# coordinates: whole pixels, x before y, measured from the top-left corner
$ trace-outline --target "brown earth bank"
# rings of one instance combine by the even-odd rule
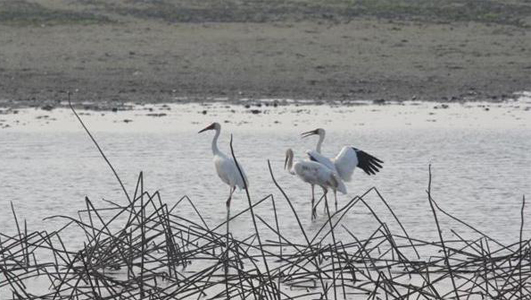
[[[191,101],[217,97],[233,99],[250,98],[281,98],[354,101],[359,100],[437,100],[441,101],[494,100],[512,97],[515,91],[531,90],[531,59],[530,1],[512,1],[507,2],[483,1],[486,5],[466,6],[463,1],[442,1],[438,4],[428,1],[350,1],[351,7],[341,1],[324,4],[315,0],[265,3],[258,1],[231,2],[205,1],[200,8],[186,1],[80,1],[22,1],[8,1],[0,10],[0,101],[5,105],[40,105],[66,99],[64,91],[77,91],[74,100],[100,103],[147,102],[173,102],[186,97]],[[389,3],[401,3],[405,5],[395,7]],[[381,3],[377,8],[367,3]]]

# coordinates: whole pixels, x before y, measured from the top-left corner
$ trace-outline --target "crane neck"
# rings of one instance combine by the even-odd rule
[[[290,174],[295,175],[297,175],[296,174],[293,168],[293,160],[294,156],[293,153],[290,153],[287,158],[287,169]]]
[[[220,135],[220,129],[216,129],[216,132],[213,138],[212,143],[212,151],[214,155],[216,155],[220,153],[220,152],[217,145],[218,139]]]
[[[319,139],[317,143],[316,150],[319,153],[321,153],[321,147],[325,137],[325,133],[324,132],[320,132],[319,135]]]

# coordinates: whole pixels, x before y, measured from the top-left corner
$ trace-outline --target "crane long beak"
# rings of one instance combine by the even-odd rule
[[[314,130],[310,131],[304,132],[301,134],[302,138],[304,138],[314,135],[318,134],[318,131],[317,130]]]
[[[201,133],[205,131],[214,129],[214,124],[212,124],[208,126],[198,132],[199,133]]]

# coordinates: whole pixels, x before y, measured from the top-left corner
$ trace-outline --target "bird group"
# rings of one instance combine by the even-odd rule
[[[346,194],[347,190],[344,181],[351,181],[352,175],[355,168],[360,168],[368,175],[373,175],[380,171],[382,167],[383,161],[363,151],[351,146],[344,146],[335,158],[330,159],[321,153],[321,147],[325,137],[325,130],[320,128],[302,133],[303,138],[315,135],[320,136],[315,149],[306,151],[308,158],[307,160],[293,162],[294,154],[292,149],[287,149],[286,154],[284,167],[290,174],[298,176],[303,181],[311,185],[312,195],[312,206],[311,217],[313,220],[316,216],[315,201],[315,185],[320,186],[323,190],[325,197],[329,189],[333,191],[335,200],[335,207],[337,211],[337,191]],[[249,187],[249,183],[242,167],[234,161],[232,157],[226,155],[219,150],[217,144],[221,129],[220,123],[213,123],[198,132],[200,133],[209,130],[214,130],[215,134],[212,141],[212,150],[214,157],[214,163],[216,171],[218,175],[224,183],[228,185],[230,189],[228,198],[226,202],[227,212],[227,224],[230,217],[230,206],[233,193],[237,187],[241,190]]]

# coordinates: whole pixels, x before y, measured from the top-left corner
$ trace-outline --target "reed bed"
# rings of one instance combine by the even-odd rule
[[[84,199],[86,208],[75,217],[58,215],[47,218],[65,220],[65,225],[54,231],[41,230],[30,231],[11,206],[17,232],[11,235],[0,232],[0,290],[9,290],[11,299],[504,299],[531,299],[531,272],[529,240],[523,240],[525,198],[522,199],[520,238],[513,244],[505,245],[443,210],[431,196],[431,169],[427,197],[433,216],[433,229],[438,231],[439,241],[428,241],[410,236],[391,207],[376,188],[372,188],[362,195],[355,197],[337,211],[330,211],[325,194],[321,199],[328,218],[317,232],[310,233],[303,225],[291,199],[276,179],[268,160],[270,178],[283,198],[277,199],[271,194],[255,202],[247,192],[248,207],[232,216],[231,220],[247,215],[251,217],[254,232],[239,238],[224,232],[225,222],[211,227],[189,197],[185,196],[171,206],[164,202],[158,192],[150,193],[144,189],[143,173],[139,175],[134,193],[129,195],[115,172],[128,200],[125,204],[107,201],[99,208],[88,198]],[[356,207],[366,207],[372,215],[377,229],[363,238],[357,236],[341,221]],[[296,236],[286,234],[281,230],[277,213],[278,201],[285,201],[297,223],[301,234]],[[441,215],[452,219],[462,226],[476,233],[477,239],[466,239],[453,229],[453,239],[444,238],[439,220]],[[379,216],[368,201],[369,195],[383,203],[397,225],[393,228]],[[65,243],[65,232],[73,228],[82,232],[82,246],[72,247]],[[183,205],[190,205],[195,213],[193,218],[178,214]],[[265,205],[273,217],[268,219],[256,212]],[[99,146],[87,130],[101,154],[112,167]]]
[[[412,237],[400,226],[400,234],[394,234],[372,209],[365,199],[369,194],[377,195],[394,216],[394,213],[375,187],[363,195],[352,199],[338,211],[333,213],[317,233],[310,236],[298,220],[301,238],[290,237],[280,232],[274,196],[270,195],[258,201],[231,218],[237,218],[244,214],[254,214],[254,220],[267,228],[276,238],[261,241],[255,233],[240,239],[223,233],[225,222],[210,228],[191,199],[186,196],[170,207],[162,201],[160,194],[145,192],[141,173],[131,203],[124,205],[108,201],[104,207],[98,208],[86,197],[86,208],[75,217],[57,215],[48,218],[64,218],[67,224],[57,231],[29,231],[25,223],[19,221],[14,209],[13,214],[17,231],[14,235],[0,234],[1,279],[0,288],[10,289],[13,299],[281,299],[482,299],[529,299],[531,271],[529,240],[522,239],[511,245],[504,245],[477,230],[480,237],[474,240],[464,240],[455,230],[453,240],[425,241]],[[341,221],[356,205],[365,205],[372,213],[379,227],[367,238],[359,240]],[[68,227],[76,227],[84,233],[84,246],[77,250],[66,248],[62,234]],[[273,222],[268,222],[251,208],[269,205],[275,217]],[[186,204],[193,206],[199,222],[178,215],[179,207]],[[440,209],[427,191],[435,220],[438,229],[438,213],[450,216],[465,226],[470,226]],[[30,294],[32,283],[47,287],[41,294]],[[351,239],[336,239],[335,234],[343,230]],[[291,201],[275,181],[286,202],[293,208]],[[296,210],[292,209],[293,217],[300,220]],[[418,253],[432,253],[425,257]]]

